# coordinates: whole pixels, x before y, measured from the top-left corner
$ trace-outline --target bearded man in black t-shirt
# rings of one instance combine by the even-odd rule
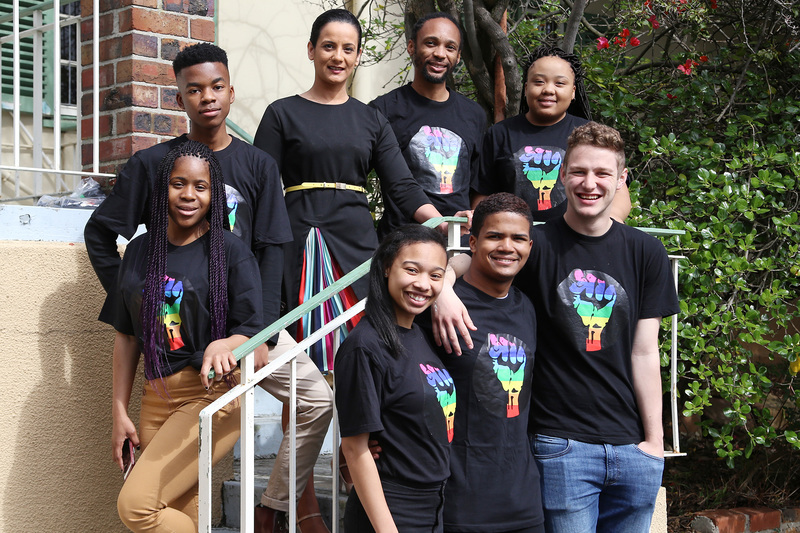
[[[443,216],[451,216],[470,209],[470,192],[477,178],[478,162],[478,151],[486,125],[486,115],[480,105],[446,86],[447,77],[458,64],[463,41],[460,26],[454,17],[447,13],[435,12],[421,17],[409,31],[407,49],[414,66],[414,78],[412,82],[375,99],[369,105],[377,109],[388,119],[410,170],[432,203]],[[380,238],[401,224],[412,223],[390,199],[384,197],[384,212],[378,229]]]

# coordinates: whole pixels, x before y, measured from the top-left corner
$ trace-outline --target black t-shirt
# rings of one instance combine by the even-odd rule
[[[411,176],[391,128],[383,115],[354,98],[340,105],[323,105],[295,95],[275,101],[266,109],[255,136],[254,145],[270,154],[277,162],[285,188],[308,182],[339,182],[365,187],[369,173],[374,168],[379,178],[383,199],[392,198],[405,214],[412,216],[417,209],[429,200]],[[291,250],[286,253],[284,274],[290,308],[297,303],[306,237],[311,228],[319,228],[334,259],[345,274],[372,256],[378,242],[366,195],[357,191],[318,188],[286,193],[285,202],[291,221],[294,243]],[[366,277],[352,285],[358,297],[366,297],[367,283]]]
[[[225,183],[228,208],[228,222],[233,233],[239,237],[254,251],[269,245],[278,245],[292,241],[277,165],[269,155],[232,136],[231,142],[225,149],[214,152],[221,166]],[[91,222],[127,239],[131,238],[141,223],[149,224],[151,196],[160,162],[170,150],[187,139],[186,134],[137,152],[132,156],[120,172],[112,192],[91,215]],[[87,248],[98,276],[110,278],[102,280],[104,287],[113,287],[120,260],[113,242],[113,250],[106,251],[92,246],[92,240],[87,238]],[[113,293],[109,293],[100,320],[113,324],[112,311],[115,307]],[[268,318],[276,318],[280,302],[267,302],[266,307],[271,307]]]
[[[454,215],[457,211],[470,209],[469,192],[477,180],[480,142],[486,127],[486,114],[479,105],[455,91],[450,91],[448,100],[441,102],[431,100],[419,94],[408,84],[379,97],[369,104],[380,111],[389,121],[411,172],[432,203],[444,217]],[[379,234],[384,235],[402,224],[413,222],[413,219],[403,214],[390,197],[384,201],[384,212],[379,227]]]
[[[168,245],[167,262],[167,275],[164,304],[168,309],[165,317],[164,342],[170,375],[190,365],[199,371],[202,364],[203,354],[211,339],[208,262],[210,237],[208,232],[200,238],[184,246]],[[227,268],[228,296],[227,335],[241,334],[251,338],[262,329],[260,278],[255,258],[242,241],[226,231],[224,237]],[[140,312],[147,267],[147,251],[149,234],[143,234],[129,243],[119,273],[114,327],[118,332],[137,337],[141,351],[143,339]]]
[[[573,129],[588,122],[586,119],[567,114],[562,120],[551,126],[536,126],[530,123],[524,115],[513,116],[490,127],[485,136],[481,153],[479,177],[476,189],[479,193],[487,195],[498,192],[509,192],[522,198],[529,204],[535,221],[543,221],[563,215],[566,210],[566,198],[563,185],[558,178],[567,145],[567,139]]]
[[[378,440],[383,450],[376,463],[381,479],[395,481],[405,485],[426,486],[444,481],[449,477],[449,443],[453,437],[453,421],[456,408],[456,397],[453,381],[429,341],[418,326],[413,325],[411,329],[397,328],[406,353],[400,356],[391,355],[368,319],[363,319],[350,333],[338,350],[335,362],[336,399],[342,438],[370,432],[370,439]]]
[[[634,392],[631,365],[632,344],[639,319],[671,316],[679,311],[679,306],[669,261],[663,245],[656,239],[635,228],[614,222],[607,233],[599,237],[581,235],[570,228],[562,217],[534,228],[531,236],[534,244],[529,260],[514,281],[532,300],[536,309],[539,333],[534,378],[534,392],[530,417],[530,431],[584,442],[622,445],[642,442],[644,434]]]
[[[471,350],[465,347],[461,356],[439,353],[456,386],[458,407],[456,413],[454,438],[451,450],[450,475],[445,494],[444,522],[447,531],[480,532],[501,532],[515,530],[543,523],[539,475],[530,447],[527,433],[536,342],[536,317],[532,303],[519,289],[512,287],[507,297],[500,299],[485,294],[459,277],[454,288],[478,329],[470,334],[475,345]],[[420,326],[427,329],[430,323],[428,313],[420,320]]]

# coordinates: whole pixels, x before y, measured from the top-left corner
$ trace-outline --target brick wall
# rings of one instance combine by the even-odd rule
[[[711,510],[698,513],[692,521],[692,528],[699,533],[765,533],[769,532],[794,533],[800,533],[800,509],[787,509],[779,510],[762,507],[744,507],[727,510]]]
[[[200,41],[213,42],[215,37],[214,0],[100,0],[100,119],[100,171],[115,174],[133,153],[188,131],[188,119],[177,105],[175,81],[171,63],[177,53],[185,47]],[[83,0],[81,7],[81,64],[86,65],[82,72],[82,161],[85,170],[92,167],[92,49],[93,1]]]

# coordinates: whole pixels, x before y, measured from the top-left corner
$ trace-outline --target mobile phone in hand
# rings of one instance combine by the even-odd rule
[[[122,449],[123,471],[123,479],[126,480],[133,467],[135,463],[135,452],[134,447],[132,443],[127,437],[123,443]]]

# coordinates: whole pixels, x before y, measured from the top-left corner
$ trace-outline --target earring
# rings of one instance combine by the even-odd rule
[[[387,278],[388,278],[388,271],[385,271],[384,273],[384,277]]]

